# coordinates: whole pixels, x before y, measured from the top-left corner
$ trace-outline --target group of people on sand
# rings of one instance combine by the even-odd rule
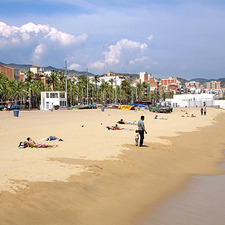
[[[122,124],[137,125],[139,129],[135,130],[135,140],[136,146],[138,146],[139,138],[140,136],[140,141],[139,146],[142,147],[143,145],[144,137],[144,133],[148,134],[147,133],[147,132],[145,128],[144,121],[143,123],[144,119],[144,116],[141,116],[141,117],[137,124],[135,120],[133,123],[129,122],[126,121],[122,119],[117,123]],[[122,128],[117,125],[119,124],[114,124],[116,125],[111,127],[107,126],[106,129],[109,130],[130,130],[130,131],[134,129],[132,129]]]
[[[192,116],[189,116],[187,111],[186,110],[182,110],[180,111],[185,113],[185,115],[182,115],[182,117],[185,117],[186,114],[186,118],[187,117],[197,117],[193,114],[190,115]],[[205,108],[201,107],[200,109],[201,115],[206,115],[207,110],[205,106],[203,107]]]
[[[202,106],[200,110],[201,111],[201,115],[203,115],[203,112],[205,116],[207,111],[205,106],[204,109]]]

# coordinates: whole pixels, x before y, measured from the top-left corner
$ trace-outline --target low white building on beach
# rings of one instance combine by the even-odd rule
[[[225,108],[225,100],[216,100],[215,98],[215,94],[209,94],[204,93],[200,94],[185,94],[175,95],[174,94],[173,99],[166,99],[165,101],[167,105],[171,105],[173,107],[192,107],[211,106],[217,106],[221,108]]]
[[[41,92],[41,101],[40,110],[49,110],[53,107],[57,105],[61,107],[66,107],[67,105],[67,103],[66,92],[60,91],[50,91],[48,92]]]

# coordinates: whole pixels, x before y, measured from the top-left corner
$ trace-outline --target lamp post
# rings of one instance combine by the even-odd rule
[[[86,69],[87,83],[87,106],[89,102],[88,95],[88,80],[89,82],[87,74],[88,72],[88,68]]]
[[[115,103],[117,103],[117,86],[116,73],[115,74]]]
[[[65,80],[66,86],[66,108],[67,106],[67,60],[65,60],[65,78],[66,82]]]

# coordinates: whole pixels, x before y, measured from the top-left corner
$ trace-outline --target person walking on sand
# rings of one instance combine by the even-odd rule
[[[201,107],[201,115],[203,115],[203,107]]]
[[[53,102],[51,105],[51,112],[53,112],[54,108]]]
[[[138,129],[140,136],[140,147],[144,146],[143,145],[144,135],[145,132],[147,135],[147,131],[145,130],[145,126],[143,120],[144,122],[144,116],[141,116],[140,120],[138,122]]]
[[[207,111],[205,106],[204,109],[204,115],[206,115],[206,111]]]

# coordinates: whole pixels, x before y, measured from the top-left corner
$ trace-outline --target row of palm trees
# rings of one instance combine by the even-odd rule
[[[79,76],[77,82],[74,82],[73,79],[66,79],[64,72],[52,71],[51,75],[46,78],[46,85],[41,80],[33,79],[33,75],[32,72],[28,72],[26,82],[18,81],[10,81],[0,73],[0,98],[1,104],[10,101],[14,103],[18,103],[26,106],[27,107],[39,107],[40,103],[41,93],[43,91],[65,91],[67,85],[67,92],[68,104],[71,106],[79,103],[81,104],[94,103],[120,103],[125,104],[132,103],[136,100],[142,100],[146,97],[144,91],[147,87],[145,83],[139,84],[134,88],[129,80],[123,80],[120,86],[115,86],[114,79],[109,80],[109,82],[103,82],[99,85],[100,81],[99,76],[95,76],[91,78],[84,75]],[[157,94],[150,96],[156,100],[158,100],[158,95]]]

